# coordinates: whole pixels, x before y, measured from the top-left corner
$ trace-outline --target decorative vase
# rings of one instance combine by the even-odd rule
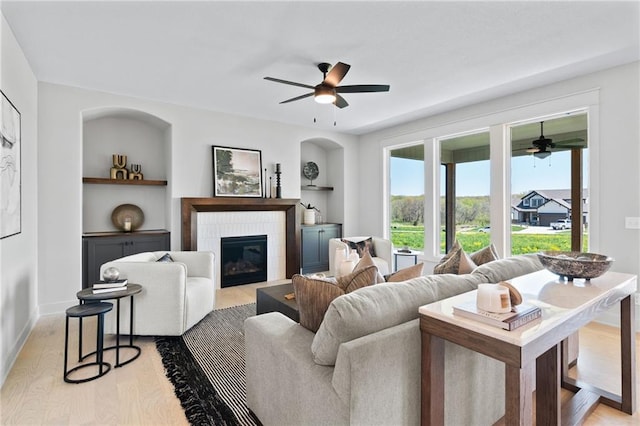
[[[336,248],[335,251],[334,256],[334,260],[335,270],[334,272],[336,276],[341,276],[340,271],[340,267],[342,263],[343,262],[347,260],[346,248]]]
[[[303,224],[310,225],[315,224],[315,209],[305,209],[303,215]]]
[[[342,276],[350,274],[353,270],[355,268],[356,264],[357,263],[352,260],[347,260],[340,263],[339,268],[339,276]]]

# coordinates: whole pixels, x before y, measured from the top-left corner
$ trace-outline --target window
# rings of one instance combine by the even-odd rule
[[[394,247],[400,248],[405,247],[422,250],[424,246],[424,173],[425,169],[424,156],[424,145],[420,143],[391,150],[389,159],[390,177],[390,234]]]
[[[442,230],[440,241],[440,252],[445,254],[457,239],[464,249],[469,252],[475,251],[487,245],[490,239],[490,194],[489,132],[479,132],[440,140],[440,158],[442,165],[441,182],[440,221]]]
[[[580,222],[587,223],[586,195],[588,191],[585,180],[580,178],[586,174],[584,157],[587,150],[587,114],[583,111],[552,117],[548,117],[512,126],[511,131],[512,156],[511,161],[511,181],[512,205],[517,205],[520,196],[523,208],[519,210],[513,219],[511,237],[511,253],[516,254],[536,252],[543,250],[579,251],[587,249],[587,238],[582,232]],[[570,230],[552,230],[551,225],[554,221],[573,216],[572,210],[576,210],[577,218],[572,222],[578,224]]]

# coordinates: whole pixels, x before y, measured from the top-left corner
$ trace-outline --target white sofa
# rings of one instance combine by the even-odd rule
[[[385,275],[390,274],[393,270],[393,243],[389,240],[378,237],[371,237],[372,239],[376,255],[373,260],[377,267],[380,274]],[[330,239],[328,248],[329,252],[329,271],[331,276],[337,276],[339,265],[336,265],[335,257],[336,249],[348,250],[349,246],[341,240],[341,239],[358,242],[366,239],[370,237],[343,237],[342,239],[336,238]]]
[[[215,298],[213,252],[173,251],[159,251],[157,252],[143,252],[105,263],[101,266],[100,275],[107,267],[115,267],[120,271],[120,278],[126,278],[129,282],[142,285],[142,292],[134,296],[134,319],[133,331],[135,335],[174,336],[181,335],[214,309]],[[120,334],[129,334],[129,297],[121,299]],[[105,317],[105,333],[116,333],[116,308]],[[168,252],[173,262],[158,262],[157,260]]]
[[[418,425],[420,420],[421,340],[418,315],[419,306],[475,289],[479,283],[496,282],[542,269],[536,255],[522,255],[481,265],[473,273],[465,275],[429,275],[398,283],[384,283],[362,288],[337,298],[331,304],[317,333],[311,332],[278,312],[254,316],[245,321],[247,405],[265,426],[278,425]],[[504,415],[504,364],[451,343],[445,344],[445,423],[449,425],[491,425]]]

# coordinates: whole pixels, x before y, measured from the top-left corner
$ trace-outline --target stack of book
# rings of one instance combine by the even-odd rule
[[[511,312],[505,313],[496,313],[484,311],[477,308],[475,300],[471,302],[459,305],[453,307],[453,314],[481,322],[492,326],[501,328],[510,331],[525,325],[541,317],[542,313],[541,309],[536,306],[528,304],[521,304],[513,307]]]
[[[113,292],[126,290],[127,279],[122,279],[114,281],[100,281],[97,283],[93,284],[93,294]]]

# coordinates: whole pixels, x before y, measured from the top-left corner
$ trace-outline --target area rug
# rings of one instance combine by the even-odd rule
[[[246,425],[250,426],[259,424],[246,407],[246,385],[243,323],[245,319],[256,314],[255,303],[213,311],[181,337],[156,337],[156,346],[162,358],[167,376],[173,384],[189,422],[194,425]]]

